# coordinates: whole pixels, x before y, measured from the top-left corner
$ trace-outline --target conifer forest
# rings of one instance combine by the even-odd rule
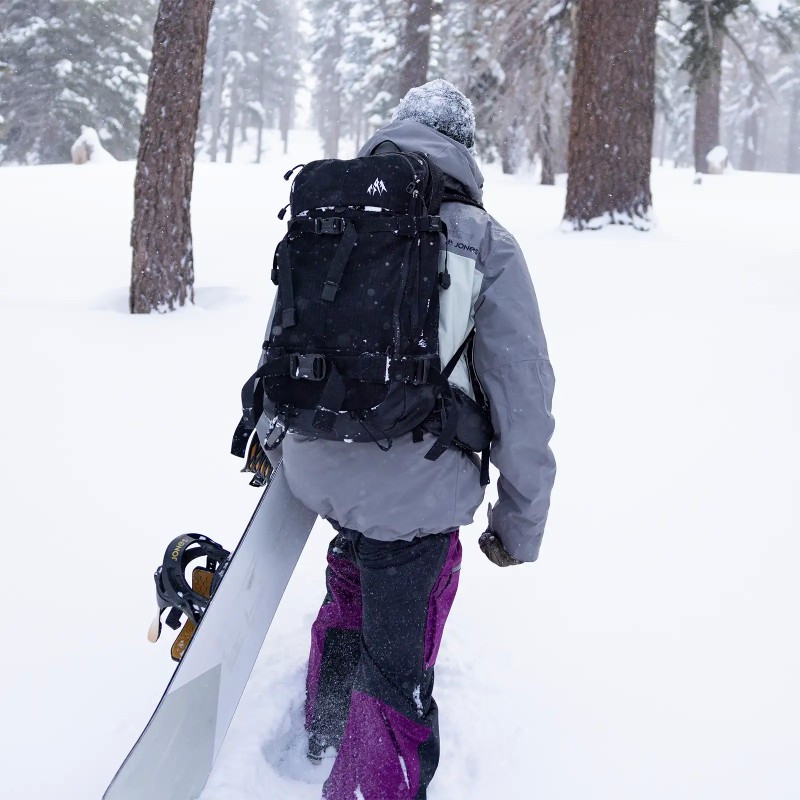
[[[1,798],[12,800],[713,800],[800,800],[800,580],[800,0],[0,0],[0,529],[8,553],[0,631],[3,646]]]
[[[582,13],[585,38],[604,44],[593,57],[601,56],[625,37],[625,26],[650,28],[627,58],[610,68],[608,95],[624,113],[626,83],[641,78],[653,100],[629,109],[649,114],[653,105],[652,153],[656,158],[705,170],[705,154],[721,143],[737,169],[800,173],[800,4],[795,0],[633,0],[623,3],[569,0],[423,0],[216,0],[210,21],[196,147],[199,158],[225,162],[241,158],[240,141],[251,140],[246,158],[262,159],[264,129],[280,129],[285,139],[294,125],[315,125],[329,156],[347,155],[385,120],[408,87],[441,76],[463,89],[476,106],[479,156],[499,163],[510,174],[535,165],[544,183],[567,169],[573,91],[582,91],[586,75],[603,73],[580,50]],[[84,125],[97,129],[104,148],[119,160],[136,157],[158,3],[154,0],[75,2],[71,0],[3,0],[0,4],[0,164],[44,164],[70,161],[70,148]],[[603,18],[603,8],[619,10],[617,22]]]

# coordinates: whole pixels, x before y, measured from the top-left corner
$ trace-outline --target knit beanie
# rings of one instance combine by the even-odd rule
[[[452,84],[442,79],[436,79],[421,86],[411,89],[401,101],[393,115],[393,121],[408,119],[414,120],[436,130],[468,148],[473,148],[475,135],[475,116],[471,101]]]

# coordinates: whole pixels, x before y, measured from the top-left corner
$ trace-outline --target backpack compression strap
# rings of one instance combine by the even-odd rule
[[[455,403],[451,403],[451,410],[444,422],[441,433],[434,444],[425,456],[427,460],[433,461],[438,459],[452,443],[456,435],[459,415]],[[433,381],[440,389],[443,396],[452,397],[452,391],[448,380],[467,348],[473,340],[475,333],[474,326],[441,372],[433,370]]]
[[[459,416],[455,403],[451,403],[451,411],[445,420],[442,430],[433,446],[425,456],[426,460],[437,460],[452,443],[457,431]],[[437,382],[444,395],[452,397],[452,390],[448,380],[466,350],[469,354],[474,346],[475,328],[473,327],[461,345],[445,367],[437,376]],[[480,486],[488,486],[490,482],[489,468],[490,458],[490,448],[488,447],[481,452],[480,459]],[[470,371],[470,379],[478,404],[485,408],[487,404],[485,396],[477,380],[473,380],[474,367],[468,356],[468,367]]]

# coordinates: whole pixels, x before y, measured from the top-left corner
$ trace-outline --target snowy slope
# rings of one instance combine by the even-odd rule
[[[561,800],[771,799],[800,797],[797,608],[800,364],[800,239],[797,177],[733,173],[695,186],[688,171],[659,170],[654,177],[659,229],[648,235],[623,230],[564,235],[558,231],[564,191],[487,169],[487,205],[522,241],[537,288],[557,377],[555,449],[560,471],[540,563],[502,572],[484,560],[474,543],[486,516],[467,531],[461,588],[444,641],[436,680],[444,750],[430,800],[482,798]],[[238,414],[238,388],[257,358],[272,289],[267,270],[282,227],[274,216],[288,194],[281,173],[318,153],[313,137],[298,135],[287,158],[276,145],[265,166],[198,165],[193,213],[198,275],[197,306],[171,315],[133,318],[126,313],[133,164],[0,169],[0,331],[4,384],[0,427],[0,521],[7,562],[3,578],[2,797],[35,800],[97,798],[146,721],[172,670],[165,641],[155,648],[144,639],[154,606],[151,574],[171,537],[195,529],[233,545],[257,500],[227,448]],[[330,531],[319,523],[283,604],[202,800],[317,799],[325,770],[306,766],[296,743],[309,626],[323,594],[324,551]]]

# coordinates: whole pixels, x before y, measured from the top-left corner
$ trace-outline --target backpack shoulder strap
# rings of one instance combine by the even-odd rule
[[[373,155],[385,153],[398,153],[405,152],[396,143],[391,140],[387,139],[379,143],[370,151],[369,155]]]
[[[441,373],[444,378],[449,378],[466,350],[470,348],[475,335],[475,327],[473,326],[464,340],[453,355],[447,365],[442,369]]]
[[[478,201],[471,197],[461,185],[453,179],[453,181],[446,181],[443,187],[441,197],[441,202],[458,202],[485,210],[484,206]],[[405,151],[397,145],[394,141],[387,139],[377,144],[370,152],[371,155],[386,153],[401,153]],[[439,169],[438,171],[442,178],[436,175],[437,167],[429,158],[433,173],[432,178],[435,184],[444,178],[444,174]],[[458,183],[458,185],[452,185],[453,182]],[[437,186],[433,190],[436,193]]]
[[[484,206],[479,202],[473,198],[463,189],[459,187],[447,186],[444,192],[442,200],[444,202],[458,202],[485,210]]]

